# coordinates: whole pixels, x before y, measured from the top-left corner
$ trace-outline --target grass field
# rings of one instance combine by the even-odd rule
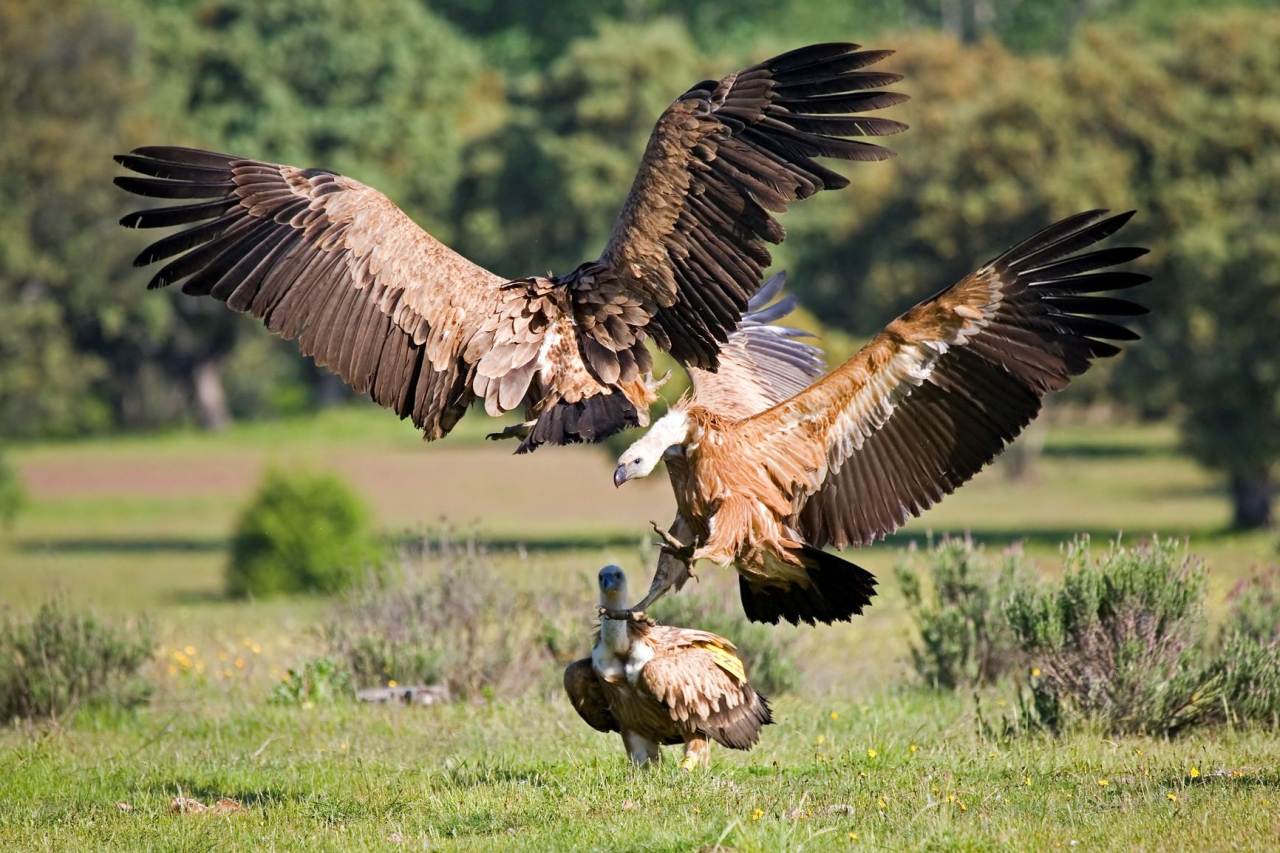
[[[1060,542],[1074,534],[1184,537],[1210,564],[1212,613],[1233,582],[1274,557],[1274,537],[1227,533],[1228,509],[1212,478],[1177,453],[1171,428],[1066,426],[1048,430],[1045,455],[1030,481],[1013,483],[998,469],[986,473],[889,543],[851,555],[882,578],[882,595],[864,618],[828,629],[779,629],[795,638],[803,687],[776,702],[778,722],[752,754],[714,753],[711,772],[688,776],[669,763],[653,774],[631,771],[616,740],[586,729],[555,690],[555,672],[546,673],[546,695],[517,701],[417,709],[358,707],[282,708],[263,701],[284,670],[315,653],[323,600],[234,602],[220,596],[226,537],[237,509],[268,465],[333,468],[366,495],[389,534],[412,536],[448,529],[492,543],[494,562],[514,586],[550,586],[582,605],[582,651],[589,645],[591,579],[602,562],[617,561],[638,577],[648,572],[640,546],[648,519],[669,520],[672,502],[664,477],[612,488],[609,456],[600,449],[569,448],[510,459],[510,447],[484,443],[479,419],[445,443],[423,446],[412,431],[375,411],[332,411],[315,420],[241,426],[219,437],[188,433],[13,448],[33,503],[0,543],[0,600],[22,613],[53,592],[119,616],[150,614],[162,644],[150,674],[159,686],[151,707],[132,715],[81,714],[61,724],[0,732],[0,849],[493,847],[630,849],[903,847],[1130,847],[1267,849],[1280,837],[1280,740],[1274,732],[1220,731],[1167,741],[1076,735],[1059,740],[983,738],[973,697],[936,695],[908,685],[904,610],[890,572],[896,549],[931,535],[966,532],[996,548],[1020,542],[1046,574],[1058,570]],[[228,796],[245,807],[228,816],[170,814],[169,801],[180,793],[208,802]],[[704,566],[700,585],[728,590],[729,575]],[[988,719],[1010,713],[993,692],[981,707]],[[175,666],[177,651],[194,663]]]

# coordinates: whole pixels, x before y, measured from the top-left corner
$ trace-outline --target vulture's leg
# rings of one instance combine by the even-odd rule
[[[485,439],[492,440],[500,440],[512,438],[517,438],[523,440],[527,438],[536,421],[536,419],[509,426],[500,431],[487,434]]]
[[[656,523],[651,521],[651,525],[663,542],[661,546],[656,569],[648,594],[632,610],[641,613],[674,587],[678,592],[693,575],[691,569],[693,548],[693,533],[682,517],[677,517],[670,530],[662,530]]]
[[[710,742],[706,737],[698,735],[686,740],[684,757],[680,763],[682,769],[691,771],[700,767],[705,767],[709,766]]]
[[[623,730],[621,734],[625,747],[632,762],[637,766],[644,766],[655,765],[660,762],[661,756],[660,746],[657,742],[647,738],[632,730]]]

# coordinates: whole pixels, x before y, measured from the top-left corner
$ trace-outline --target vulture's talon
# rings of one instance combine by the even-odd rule
[[[686,544],[661,527],[654,521],[650,521],[651,526],[661,540],[659,544],[660,550],[687,563],[692,556],[694,548],[692,543]]]

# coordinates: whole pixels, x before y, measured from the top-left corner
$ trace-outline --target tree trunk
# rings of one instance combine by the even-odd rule
[[[1269,474],[1264,468],[1254,472],[1231,474],[1230,486],[1234,515],[1233,524],[1238,529],[1256,529],[1270,526],[1272,519],[1272,502],[1274,495],[1274,488]]]
[[[203,428],[214,431],[222,430],[232,422],[221,376],[220,360],[209,358],[197,361],[193,367],[191,378],[193,389],[193,398],[198,419]]]

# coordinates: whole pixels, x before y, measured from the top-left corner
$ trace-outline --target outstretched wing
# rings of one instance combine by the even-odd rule
[[[734,330],[772,259],[765,243],[780,243],[785,232],[771,214],[784,211],[792,201],[848,185],[848,179],[816,162],[821,156],[841,160],[882,160],[892,155],[887,149],[849,137],[890,135],[906,129],[900,122],[860,114],[901,103],[907,96],[881,89],[901,79],[899,74],[864,69],[891,54],[844,43],[814,45],[777,56],[718,81],[701,81],[665,110],[653,131],[632,188],[600,260],[579,269],[573,285],[584,328],[598,328],[591,315],[608,309],[617,319],[595,336],[601,351],[585,353],[595,373],[608,377],[620,372],[614,354],[635,351],[635,340],[649,334],[681,363],[714,371],[721,346]]]
[[[743,664],[731,642],[710,632],[666,626],[652,626],[645,637],[655,650],[655,656],[640,671],[639,686],[657,699],[676,722],[692,722],[696,727],[727,747],[747,750],[757,742],[761,727],[773,721],[767,701],[749,685]]]
[[[602,732],[619,731],[620,727],[608,707],[601,684],[593,669],[590,658],[584,658],[567,665],[564,674],[564,688],[574,708],[582,719],[595,729]]]
[[[795,296],[789,295],[770,304],[785,284],[785,273],[780,272],[771,277],[749,301],[747,311],[721,350],[718,371],[712,372],[689,366],[694,403],[731,419],[740,420],[761,412],[801,392],[826,371],[826,366],[820,349],[803,341],[809,335],[803,331],[773,324],[790,314],[796,304]]]
[[[1044,394],[1063,388],[1097,358],[1114,356],[1120,349],[1109,341],[1137,340],[1135,332],[1098,316],[1132,316],[1147,313],[1139,304],[1095,293],[1136,286],[1150,280],[1145,274],[1108,269],[1146,254],[1142,247],[1116,247],[1077,253],[1119,230],[1133,212],[1106,217],[1104,211],[1089,211],[1061,220],[1014,247],[969,276],[900,316],[844,365],[800,395],[740,425],[746,439],[760,448],[760,457],[795,509],[800,529],[813,546],[865,544],[883,537],[957,488],[990,462],[1038,413]]]
[[[115,184],[140,196],[194,201],[125,215],[121,224],[133,228],[186,227],[148,246],[134,262],[139,267],[172,258],[150,281],[150,288],[181,282],[184,293],[211,296],[262,320],[274,333],[297,340],[302,352],[337,373],[358,392],[414,422],[430,439],[445,435],[461,416],[471,398],[462,352],[475,330],[497,311],[504,279],[468,261],[423,231],[380,192],[342,175],[185,148],[149,146],[115,158],[122,166],[149,177],[118,177]]]

